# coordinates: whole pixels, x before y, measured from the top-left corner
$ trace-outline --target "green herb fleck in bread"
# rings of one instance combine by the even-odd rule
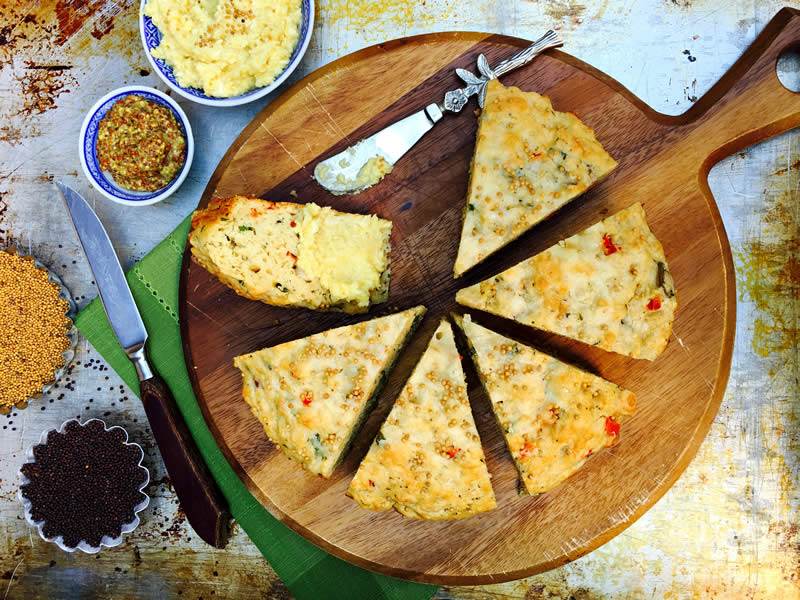
[[[300,462],[303,467],[313,473],[329,477],[340,462],[370,409],[397,357],[425,312],[425,307],[420,306],[402,312],[326,331],[234,358],[234,364],[242,373],[244,399],[263,426],[268,437],[289,457]]]
[[[371,304],[384,302],[388,296],[391,222],[374,216],[345,213],[313,204],[280,203],[239,196],[212,202],[207,208],[194,212],[189,240],[195,260],[241,296],[273,305],[357,313],[366,312]]]
[[[421,519],[458,519],[495,508],[496,502],[466,390],[466,385],[451,327],[446,321],[442,321],[398,398],[346,492],[364,508],[372,510],[386,510],[393,507],[405,516]]]
[[[495,416],[504,434],[509,451],[518,468],[525,490],[530,494],[539,494],[555,487],[580,468],[590,455],[616,443],[619,438],[620,423],[635,411],[635,397],[633,393],[603,379],[562,362],[548,355],[473,323],[469,315],[455,319],[466,335],[477,371],[490,399]]]

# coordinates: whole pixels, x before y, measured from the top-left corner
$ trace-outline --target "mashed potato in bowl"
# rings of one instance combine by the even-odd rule
[[[181,86],[200,88],[206,95],[225,98],[239,95],[255,88],[269,85],[278,77],[288,63],[298,41],[302,13],[300,0],[147,0],[143,10],[162,35],[160,45],[152,50],[153,57],[161,59],[173,68],[175,77]]]

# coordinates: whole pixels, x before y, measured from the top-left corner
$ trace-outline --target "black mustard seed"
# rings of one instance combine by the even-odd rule
[[[22,495],[30,501],[33,521],[44,521],[43,532],[47,538],[63,536],[63,543],[70,548],[76,547],[83,539],[91,546],[97,547],[105,535],[116,539],[121,533],[121,527],[135,519],[134,508],[146,498],[139,490],[146,479],[146,471],[138,465],[142,455],[139,448],[124,443],[125,435],[120,429],[105,430],[101,422],[94,420],[84,425],[72,420],[65,426],[63,434],[52,430],[45,442],[34,447],[33,452],[35,460],[22,466],[22,472],[29,481],[21,487]]]

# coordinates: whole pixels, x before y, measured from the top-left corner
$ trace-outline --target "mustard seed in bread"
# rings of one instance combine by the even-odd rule
[[[60,287],[49,280],[45,270],[37,268],[30,257],[20,257],[14,252],[0,251],[0,329],[2,336],[0,343],[0,412],[4,412],[41,392],[43,385],[53,380],[55,371],[64,364],[62,353],[69,348],[70,341],[65,335],[72,324],[66,316],[68,305],[66,300],[59,298]]]

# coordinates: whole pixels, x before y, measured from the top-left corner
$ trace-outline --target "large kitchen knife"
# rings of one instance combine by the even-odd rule
[[[460,112],[473,94],[478,96],[478,104],[482,108],[488,81],[527,64],[543,51],[564,44],[556,32],[550,30],[526,48],[492,68],[483,54],[479,55],[477,62],[480,77],[464,69],[456,69],[456,74],[467,84],[465,88],[446,92],[443,103],[434,103],[415,113],[384,128],[380,131],[316,165],[313,176],[323,188],[337,195],[358,193],[377,183],[409,149],[442,118],[446,112]]]
[[[146,330],[114,249],[102,224],[92,209],[80,194],[63,184],[57,183],[94,277],[105,312],[118,341],[135,367],[140,381],[141,398],[152,430],[180,504],[191,526],[204,541],[218,548],[224,547],[228,536],[230,515],[225,501],[202,458],[166,384],[150,365],[145,354]]]

